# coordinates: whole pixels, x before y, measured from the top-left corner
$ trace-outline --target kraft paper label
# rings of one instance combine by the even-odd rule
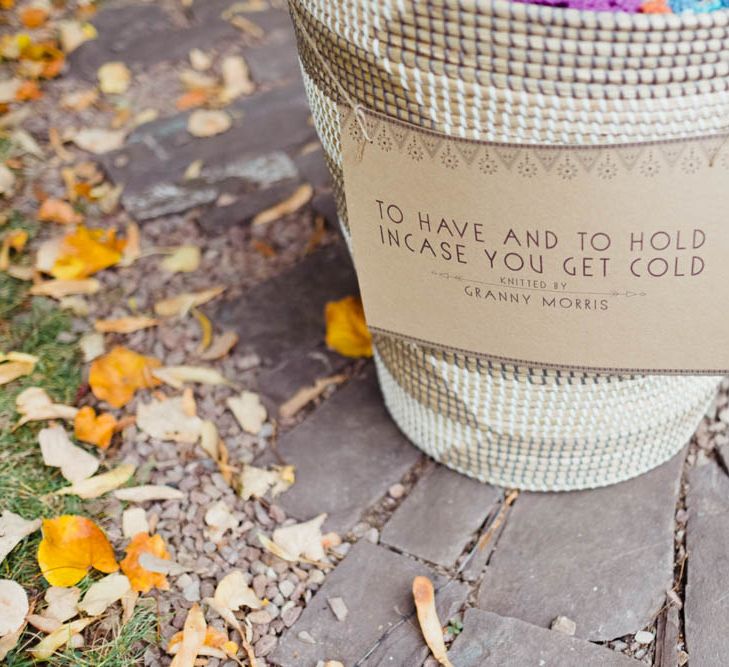
[[[592,147],[549,147],[485,143],[448,137],[368,112],[363,115],[370,141],[365,141],[354,113],[341,111],[346,202],[354,257],[369,327],[437,347],[523,364],[596,370],[671,373],[726,373],[729,369],[729,140],[723,136],[671,142]]]

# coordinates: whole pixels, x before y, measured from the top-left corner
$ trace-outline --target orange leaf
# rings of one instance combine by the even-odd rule
[[[176,100],[176,108],[181,111],[199,107],[205,104],[208,100],[211,92],[203,89],[194,89],[185,93]]]
[[[98,399],[106,401],[115,408],[120,408],[130,401],[138,389],[155,387],[161,383],[152,374],[152,369],[159,367],[160,363],[158,359],[141,355],[122,346],[117,346],[108,353],[94,360],[91,366],[89,376],[89,384],[94,394]]]
[[[347,357],[371,357],[373,353],[372,348],[372,338],[366,324],[363,307],[360,298],[353,296],[349,296],[337,301],[327,303],[325,309],[326,333],[326,343],[329,348]]]
[[[120,262],[125,244],[124,240],[116,239],[116,230],[90,229],[79,225],[74,231],[66,235],[61,241],[60,248],[50,272],[54,278],[72,280],[86,277]]]
[[[104,533],[94,522],[85,517],[73,515],[64,515],[56,518],[44,520],[42,526],[43,538],[38,547],[37,558],[41,571],[48,582],[54,586],[72,586],[79,582],[92,567],[104,573],[116,572],[119,568],[112,547]]]
[[[88,405],[80,409],[77,413],[74,422],[74,434],[77,439],[83,442],[96,445],[102,449],[108,448],[117,425],[117,419],[110,413],[102,413],[97,416],[94,409]]]
[[[36,81],[24,81],[15,92],[15,99],[18,101],[30,101],[40,99],[43,95]]]
[[[42,204],[38,212],[38,218],[40,221],[53,222],[60,224],[79,224],[83,222],[83,218],[69,203],[59,199],[51,198],[47,198]]]
[[[167,590],[169,586],[165,574],[148,571],[140,565],[139,558],[141,554],[148,553],[158,558],[170,559],[170,556],[161,537],[157,535],[150,536],[145,533],[137,533],[126,548],[126,555],[120,564],[122,572],[127,576],[132,586],[133,590],[144,593],[149,592],[154,587],[163,590]]]
[[[20,11],[19,18],[24,27],[31,29],[37,28],[45,24],[48,18],[48,14],[47,10],[41,7],[27,7]]]

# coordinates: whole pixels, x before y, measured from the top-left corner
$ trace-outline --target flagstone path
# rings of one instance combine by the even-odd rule
[[[328,240],[312,254],[303,251],[312,228],[289,226],[279,233],[303,239],[278,265],[277,276],[259,280],[256,266],[235,244],[251,242],[250,220],[257,212],[285,198],[303,182],[315,186],[314,209],[333,223],[333,204],[321,150],[316,141],[298,71],[291,28],[285,9],[269,9],[248,16],[263,30],[263,38],[248,37],[220,16],[234,0],[198,0],[186,9],[172,3],[111,3],[94,18],[101,38],[80,47],[71,57],[71,76],[91,82],[99,65],[113,59],[128,63],[153,106],[155,96],[170,95],[164,84],[171,63],[185,59],[191,47],[220,52],[241,46],[258,91],[232,104],[233,129],[215,138],[195,139],[185,131],[187,114],[183,112],[137,127],[123,148],[100,159],[112,180],[125,186],[121,204],[130,216],[158,231],[193,224],[197,235],[218,243],[216,269],[235,285],[211,319],[240,333],[236,371],[263,395],[272,413],[300,387],[344,369],[350,379],[298,420],[281,420],[279,434],[259,443],[258,463],[284,461],[297,467],[297,483],[269,508],[251,504],[245,515],[248,528],[271,525],[285,516],[306,520],[324,511],[328,516],[325,529],[339,532],[345,541],[334,550],[340,562],[327,576],[296,568],[293,577],[245,541],[233,541],[202,563],[213,571],[222,561],[250,572],[257,592],[271,596],[281,617],[259,615],[254,626],[255,647],[262,665],[310,667],[335,659],[346,665],[432,666],[414,619],[410,588],[414,575],[427,574],[434,582],[454,665],[647,665],[717,667],[727,664],[729,596],[729,477],[725,458],[727,410],[725,392],[687,451],[643,477],[601,490],[561,494],[522,493],[507,507],[504,490],[470,481],[427,460],[399,432],[385,412],[371,363],[352,363],[326,350],[321,339],[323,303],[356,291],[356,280],[343,242]],[[172,467],[167,481],[209,499],[229,492],[211,470],[198,478],[191,462],[183,475]],[[181,620],[188,605],[200,597],[194,580],[187,583],[172,611]],[[178,512],[162,504],[159,508],[162,529],[176,525]],[[574,637],[549,628],[559,616],[573,622]],[[182,175],[193,160],[204,161],[199,177],[185,181]],[[149,455],[162,461],[176,454],[150,447]],[[190,547],[184,529],[176,548]],[[159,664],[159,653],[149,652],[147,664]],[[481,539],[497,521],[500,526],[487,541]]]

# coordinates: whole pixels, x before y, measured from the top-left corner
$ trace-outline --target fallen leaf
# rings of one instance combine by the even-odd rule
[[[30,295],[41,296],[46,296],[57,299],[61,299],[71,295],[90,294],[94,294],[99,291],[101,285],[97,279],[90,278],[82,280],[50,280],[35,284],[30,290]]]
[[[0,637],[0,661],[3,661],[11,651],[15,648],[19,641],[21,636],[23,633],[26,626],[24,623],[18,630],[13,633]]]
[[[213,327],[211,321],[203,312],[196,308],[191,311],[193,315],[200,325],[201,331],[201,338],[196,351],[199,354],[205,351],[210,345],[212,341],[212,335]]]
[[[161,268],[171,273],[186,272],[191,272],[196,271],[199,267],[201,259],[201,252],[199,246],[189,245],[184,245],[177,248],[160,263]]]
[[[243,637],[243,632],[239,622],[233,613],[243,607],[247,607],[254,610],[264,608],[264,602],[258,598],[253,590],[246,582],[244,574],[238,570],[234,570],[221,579],[215,590],[213,598],[206,598],[202,600],[233,627],[239,630]]]
[[[234,517],[226,503],[222,500],[219,500],[208,509],[204,517],[205,522],[210,529],[208,532],[213,543],[218,544],[221,542],[224,535],[228,530],[235,530],[238,526],[240,522]]]
[[[238,15],[234,15],[230,17],[229,22],[235,27],[245,34],[256,40],[264,39],[265,35],[265,31],[255,23],[246,17]]]
[[[288,198],[269,208],[262,211],[255,216],[252,221],[252,225],[261,225],[269,223],[294,212],[306,204],[310,200],[313,195],[313,189],[311,185],[307,184],[303,184],[296,189]]]
[[[110,471],[75,483],[71,486],[62,488],[55,492],[58,495],[75,495],[85,499],[89,499],[96,498],[125,484],[133,475],[135,470],[135,466],[130,464],[122,464]]]
[[[249,67],[241,56],[226,56],[221,63],[221,72],[223,80],[223,88],[219,97],[222,104],[226,104],[243,95],[249,95],[255,91],[255,86],[251,80]]]
[[[131,73],[127,66],[122,62],[115,61],[106,63],[99,68],[97,72],[97,77],[99,81],[99,87],[102,92],[108,94],[122,94],[127,91],[131,83]]]
[[[295,469],[293,465],[275,466],[270,470],[253,466],[245,463],[240,478],[240,495],[243,500],[247,500],[251,498],[260,498],[270,491],[272,498],[291,487],[295,481]]]
[[[94,26],[87,22],[83,23],[75,20],[63,20],[58,22],[59,37],[61,46],[65,53],[69,54],[75,50],[82,44],[87,41],[94,40],[97,36],[97,32]]]
[[[170,664],[170,667],[194,667],[196,662],[197,657],[205,641],[207,625],[202,611],[196,602],[189,611],[183,629],[183,635],[179,650]]]
[[[152,437],[161,440],[169,440],[182,443],[194,443],[198,441],[202,427],[202,421],[198,416],[186,414],[183,397],[174,397],[163,401],[154,400],[148,404],[140,403],[137,408],[137,426]]]
[[[149,523],[146,517],[146,513],[144,509],[140,507],[132,507],[125,509],[122,513],[122,531],[124,537],[130,539],[139,533],[151,533]]]
[[[127,334],[159,325],[159,320],[153,318],[142,316],[129,316],[114,319],[96,320],[94,324],[95,331],[103,333],[110,333]]]
[[[363,307],[360,299],[354,296],[348,296],[338,301],[328,302],[325,307],[326,336],[325,340],[328,347],[344,356],[355,358],[372,356],[372,338],[366,324]]]
[[[169,585],[164,574],[151,572],[142,567],[138,560],[142,553],[148,553],[159,558],[169,559],[170,556],[161,537],[157,535],[150,536],[145,533],[137,533],[126,548],[126,555],[120,564],[121,570],[128,578],[133,590],[143,593],[148,593],[153,587],[162,590],[167,590]]]
[[[423,576],[414,577],[412,588],[419,624],[427,645],[436,661],[444,667],[453,667],[447,655],[441,624],[437,615],[433,585],[429,578]]]
[[[98,470],[99,462],[94,456],[72,443],[64,427],[59,425],[54,425],[41,430],[38,435],[38,439],[44,463],[49,466],[60,468],[64,478],[73,483],[89,478]]]
[[[96,620],[95,618],[84,618],[63,625],[47,636],[37,644],[29,651],[36,660],[42,661],[47,660],[52,656],[54,652],[60,648],[85,629],[88,625]]]
[[[219,335],[214,336],[212,341],[208,348],[199,355],[201,360],[210,361],[217,360],[227,356],[237,343],[239,339],[238,334],[232,331],[226,331]]]
[[[29,604],[26,592],[19,584],[14,581],[6,579],[0,579],[0,637],[12,634],[16,632],[22,627],[30,610]]]
[[[98,99],[98,93],[96,89],[92,88],[91,89],[72,91],[65,94],[61,97],[60,103],[61,107],[67,110],[78,111],[84,111],[93,105]]]
[[[129,579],[123,574],[117,572],[108,575],[99,581],[92,584],[87,591],[83,599],[78,605],[78,609],[89,616],[99,616],[112,604],[120,600],[125,594],[131,590],[131,585]]]
[[[238,396],[229,397],[226,401],[227,406],[233,413],[241,427],[246,432],[255,435],[259,433],[266,420],[267,412],[260,400],[260,396],[254,392],[244,391]]]
[[[104,354],[105,350],[104,336],[97,332],[91,332],[82,335],[78,342],[79,347],[82,351],[85,362],[90,362]]]
[[[210,420],[203,420],[201,427],[200,441],[200,445],[205,452],[213,459],[217,461],[219,456],[219,445],[220,437],[215,423]]]
[[[28,240],[28,231],[17,229],[9,232],[3,237],[0,249],[0,271],[7,271],[10,267],[10,250],[18,253],[22,252]]]
[[[127,223],[126,230],[126,245],[123,252],[123,257],[120,263],[121,266],[129,266],[135,262],[141,255],[141,238],[139,227],[136,222],[131,221]]]
[[[33,533],[41,527],[41,519],[31,520],[27,520],[16,514],[8,510],[4,510],[0,516],[0,565],[6,557],[24,538]]]
[[[83,216],[75,210],[71,204],[60,199],[51,198],[47,198],[39,208],[37,216],[39,221],[50,222],[66,225],[74,225],[83,223]]]
[[[209,110],[199,109],[192,112],[188,120],[187,128],[189,133],[196,137],[202,138],[214,136],[225,132],[229,130],[232,124],[231,118],[226,112],[218,110]]]
[[[103,531],[90,519],[74,515],[63,515],[54,519],[45,519],[42,524],[43,538],[39,544],[37,556],[42,574],[52,586],[72,586],[79,582],[87,573],[89,569],[93,568],[105,573],[116,572],[119,567],[115,559],[113,549]]]
[[[111,442],[112,438],[117,426],[117,421],[113,414],[109,413],[102,413],[97,415],[93,407],[85,406],[78,411],[74,420],[74,433],[76,438],[80,441],[95,445],[102,449],[107,449]]]
[[[85,278],[99,271],[119,263],[122,258],[122,252],[125,242],[117,237],[114,229],[92,229],[79,225],[74,231],[64,236],[61,240],[56,258],[50,273],[56,279],[76,280]]]
[[[25,6],[19,13],[19,18],[24,27],[32,29],[38,28],[45,24],[49,16],[48,10],[44,7],[40,6]]]
[[[167,559],[155,556],[148,552],[140,553],[139,560],[139,564],[145,569],[153,573],[163,574],[173,576],[178,576],[191,570],[174,561]]]
[[[14,78],[10,79],[0,80],[0,104],[8,104],[15,101],[18,90],[23,82],[20,79]]]
[[[13,172],[4,164],[0,161],[0,194],[6,197],[10,197],[15,190],[16,178]]]
[[[321,527],[326,518],[327,514],[322,514],[309,521],[276,529],[273,533],[273,542],[291,557],[285,560],[298,560],[302,556],[313,561],[321,561],[325,555],[322,543]]]
[[[279,409],[279,415],[283,418],[290,418],[294,416],[304,407],[309,403],[319,397],[328,387],[340,384],[346,380],[347,376],[343,374],[336,375],[317,379],[313,385],[307,386],[300,389],[290,398],[281,405]]]
[[[81,149],[94,154],[103,154],[121,148],[124,144],[126,136],[126,131],[122,129],[111,130],[100,128],[85,128],[76,132],[72,138],[73,143]]]
[[[44,598],[47,604],[47,606],[43,613],[43,617],[57,622],[58,624],[62,624],[78,615],[77,605],[80,598],[81,593],[80,589],[75,586],[67,587],[51,586],[46,591]]]
[[[232,384],[220,372],[212,368],[196,366],[165,366],[152,371],[153,376],[159,380],[177,389],[182,389],[186,382],[214,385],[227,385]]]
[[[26,619],[29,625],[46,634],[50,634],[59,628],[62,624],[62,623],[52,618],[43,615],[33,614],[29,614]],[[77,611],[75,615],[78,615]]]
[[[198,48],[192,48],[188,55],[191,66],[198,71],[204,71],[209,69],[212,65],[213,61],[212,57]]]
[[[226,288],[225,286],[217,286],[199,292],[185,293],[157,302],[154,307],[155,313],[162,317],[184,316],[194,307],[202,305],[212,300],[222,294]]]
[[[230,641],[227,634],[209,626],[206,628],[205,641],[199,652],[199,656],[216,657],[225,660],[229,657],[235,657],[238,651],[238,645],[234,642]],[[176,633],[171,637],[166,649],[169,654],[175,655],[179,652],[184,633],[181,631]]]
[[[190,163],[186,169],[182,178],[186,181],[193,180],[199,178],[202,172],[204,162],[200,158]]]
[[[153,376],[153,370],[159,367],[160,363],[157,359],[141,355],[124,347],[116,346],[108,353],[97,359],[92,363],[89,374],[89,384],[94,395],[100,400],[105,401],[115,408],[123,407],[131,400],[137,390],[157,386],[160,382]]]
[[[141,503],[156,500],[180,500],[185,498],[185,494],[181,491],[172,487],[164,485],[140,485],[142,486],[130,487],[114,491],[114,495],[117,499],[130,502],[137,502]]]
[[[29,387],[21,392],[16,398],[16,411],[22,416],[17,425],[19,427],[28,422],[55,419],[61,419],[69,421],[73,421],[78,411],[77,408],[67,405],[54,403],[45,391],[39,387]]]
[[[32,355],[24,353],[12,351],[6,354],[0,353],[0,385],[7,384],[21,377],[28,375],[32,373],[39,358]]]
[[[43,93],[36,81],[24,81],[17,90],[15,99],[20,102],[37,100],[43,97]]]
[[[135,591],[132,589],[121,598],[122,612],[122,620],[121,618],[122,627],[128,623],[133,618],[135,607],[139,597],[139,592]]]

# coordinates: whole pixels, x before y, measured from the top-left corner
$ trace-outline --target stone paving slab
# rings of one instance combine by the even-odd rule
[[[563,493],[522,493],[513,506],[480,588],[478,606],[505,616],[515,617],[546,628],[557,615],[567,616],[577,623],[577,636],[593,640],[608,640],[636,632],[652,622],[664,602],[665,593],[673,582],[673,540],[674,516],[684,455],[684,451],[667,463],[638,478],[597,490]]]
[[[494,487],[463,476],[441,465],[436,465],[418,481],[415,487],[384,527],[381,538],[384,543],[433,563],[452,568],[469,541],[495,507],[502,493]]]
[[[560,633],[535,626],[513,618],[508,618],[477,609],[469,609],[465,614],[463,631],[455,641],[448,656],[456,667],[525,667],[530,666],[561,667],[638,667],[642,663],[608,649]]]
[[[242,297],[232,302],[219,302],[213,316],[222,328],[235,330],[240,336],[239,349],[255,353],[260,357],[263,367],[258,379],[258,387],[274,407],[290,397],[300,388],[341,369],[349,360],[326,349],[324,342],[324,308],[327,301],[336,300],[358,292],[357,282],[350,256],[342,241],[317,250],[288,271],[246,291]]]
[[[687,578],[684,609],[686,645],[691,665],[702,667],[722,667],[727,664],[729,653],[729,635],[726,622],[729,614],[729,477],[720,466],[712,462],[692,470],[689,475],[687,539]]]
[[[324,512],[329,515],[323,529],[345,532],[352,528],[365,510],[384,496],[390,486],[399,481],[423,456],[400,432],[385,410],[373,368],[370,364],[364,377],[351,380],[348,385],[339,390],[302,423],[279,439],[277,450],[286,462],[296,466],[296,484],[276,499],[288,515],[304,520]],[[259,462],[266,463],[275,461],[267,451]]]
[[[284,634],[269,661],[282,667],[313,667],[320,660],[338,660],[349,667],[360,664],[370,665],[387,663],[360,662],[377,645],[378,641],[404,621],[414,612],[411,588],[414,577],[421,575],[430,577],[437,589],[443,587],[447,580],[413,559],[393,552],[383,547],[361,540],[327,579],[308,605],[295,625]],[[331,610],[328,599],[341,597],[349,613],[344,621],[338,621]],[[422,663],[416,662],[392,662],[388,664],[399,667],[417,667]],[[316,643],[312,644],[300,639],[300,632],[306,632]]]

